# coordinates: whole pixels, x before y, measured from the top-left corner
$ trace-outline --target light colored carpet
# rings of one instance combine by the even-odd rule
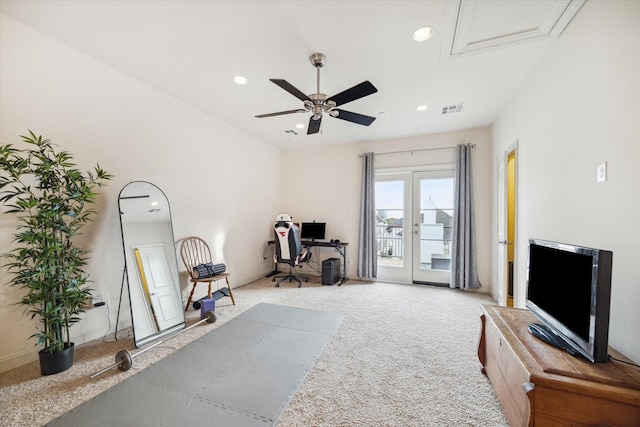
[[[300,288],[285,282],[277,289],[268,278],[233,290],[237,305],[233,307],[227,297],[217,302],[217,323],[199,325],[134,358],[133,368],[125,372],[114,369],[94,379],[89,379],[90,375],[113,363],[116,352],[121,349],[136,352],[132,338],[124,338],[121,331],[117,342],[106,343],[100,340],[77,346],[73,368],[60,374],[44,377],[40,375],[37,361],[0,375],[0,424],[4,426],[31,426],[44,424],[203,335],[257,304],[262,302],[343,313],[344,319],[278,422],[278,427],[297,426],[508,426],[489,380],[481,373],[476,351],[480,329],[479,304],[493,303],[487,295],[429,286],[368,283],[351,280],[341,287],[322,286],[314,278]],[[189,311],[188,325],[198,321],[199,313]]]

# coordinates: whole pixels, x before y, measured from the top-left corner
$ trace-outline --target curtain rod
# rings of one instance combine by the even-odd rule
[[[410,150],[396,151],[390,152],[374,153],[374,155],[398,154],[401,153],[411,153],[421,151],[432,151],[437,150],[454,149],[458,147],[456,146],[451,146],[447,147],[440,147],[430,148],[418,149]],[[476,144],[470,144],[472,148],[476,148]],[[362,157],[362,154],[359,154],[358,157]]]

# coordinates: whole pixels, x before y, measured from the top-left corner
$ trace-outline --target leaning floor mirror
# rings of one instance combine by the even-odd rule
[[[134,181],[125,186],[121,191],[118,198],[127,283],[129,292],[131,314],[135,345],[139,347],[186,327],[179,282],[177,261],[169,202],[164,193],[156,186],[148,182]]]

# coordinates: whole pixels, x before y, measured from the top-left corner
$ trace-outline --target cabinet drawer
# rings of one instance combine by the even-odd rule
[[[535,390],[535,404],[536,420],[538,415],[555,420],[570,419],[571,425],[579,426],[584,425],[631,427],[640,427],[640,406],[609,399],[605,397],[593,395],[589,396],[584,394],[542,386],[537,386]]]
[[[501,403],[506,416],[511,426],[527,426],[529,422],[529,401],[522,386],[529,381],[529,375],[493,323],[489,319],[486,323],[485,335],[486,345],[486,359],[485,370]]]

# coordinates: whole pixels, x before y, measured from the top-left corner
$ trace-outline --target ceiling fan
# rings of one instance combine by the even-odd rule
[[[307,135],[314,134],[319,132],[323,114],[326,113],[330,116],[365,126],[369,126],[376,118],[336,108],[339,106],[377,92],[377,90],[369,81],[365,81],[333,96],[329,97],[320,92],[320,68],[326,63],[326,56],[321,53],[315,53],[309,57],[312,64],[317,70],[317,92],[309,95],[305,94],[283,79],[269,79],[274,83],[299,99],[304,102],[304,109],[299,109],[283,111],[259,115],[254,117],[262,118],[295,113],[301,113],[312,112],[308,127]]]

